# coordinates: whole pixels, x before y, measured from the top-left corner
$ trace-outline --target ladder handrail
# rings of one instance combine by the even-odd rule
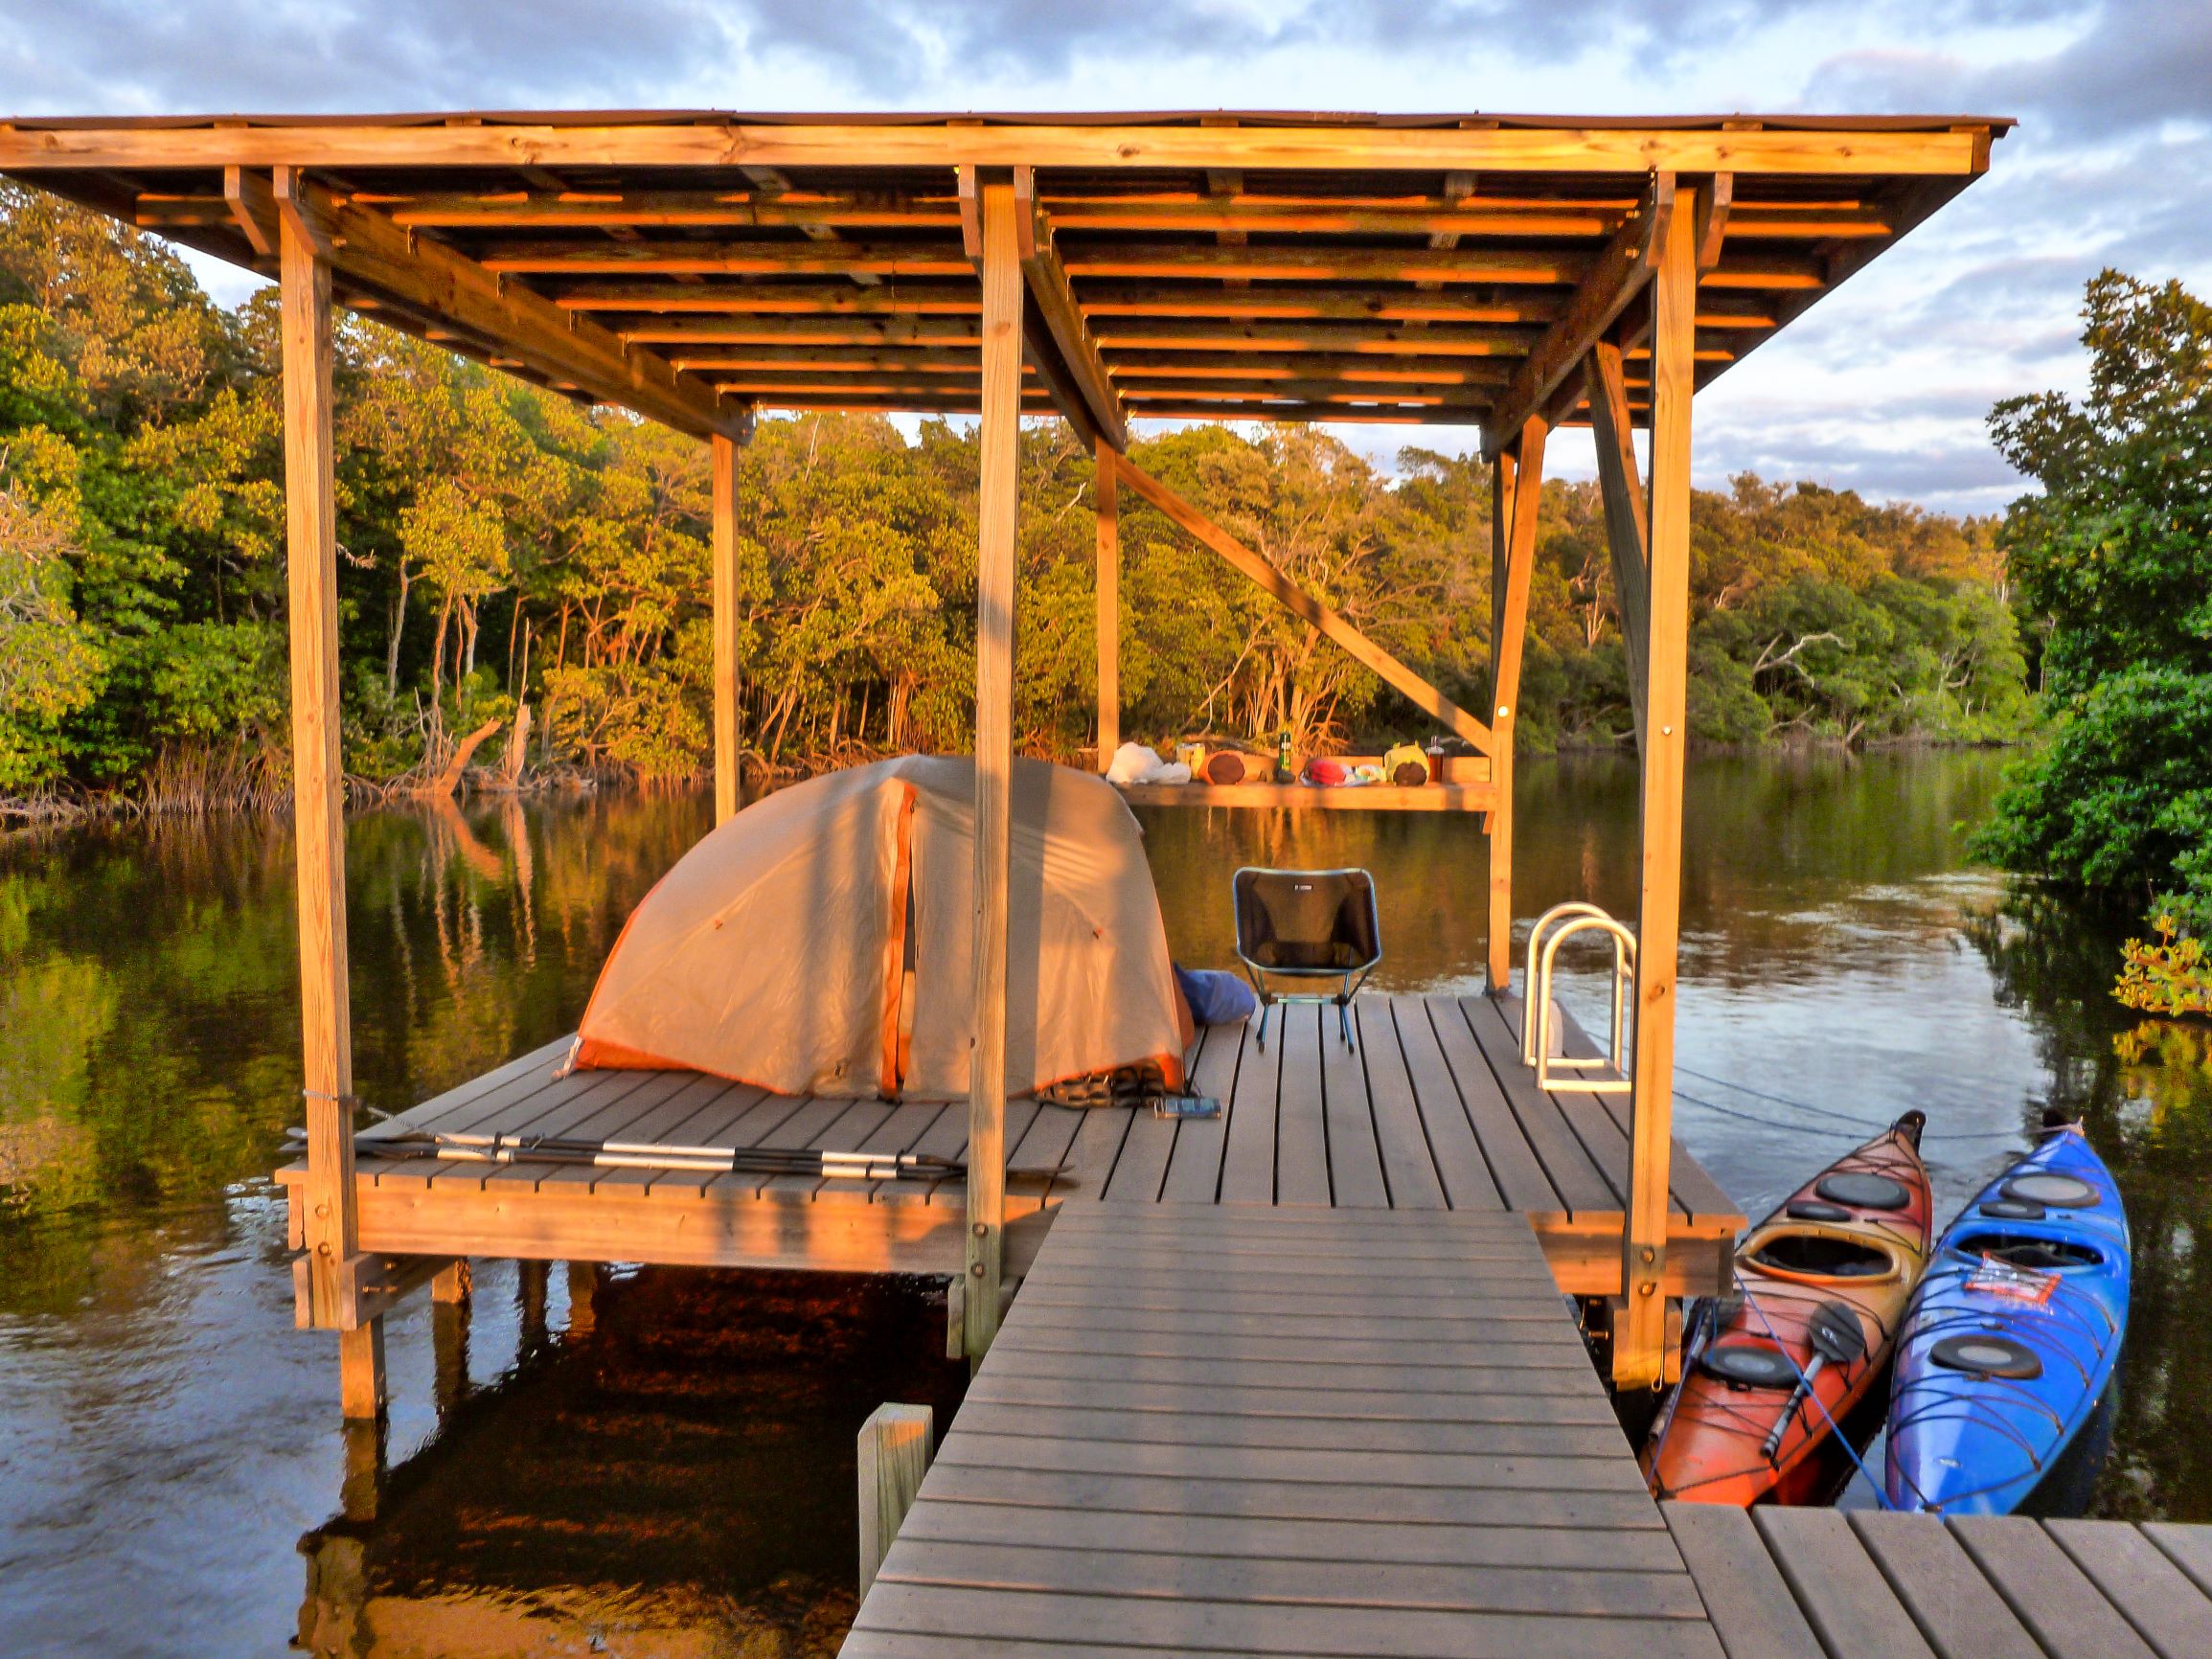
[[[1632,1090],[1625,1060],[1627,995],[1633,983],[1637,941],[1626,926],[1594,905],[1583,905],[1558,922],[1545,941],[1523,1012],[1523,1054],[1533,1053],[1538,1086],[1545,1090],[1592,1093],[1624,1093]],[[1552,981],[1559,948],[1572,936],[1592,931],[1605,933],[1613,943],[1610,1057],[1552,1056]],[[1562,1078],[1554,1073],[1608,1070],[1617,1075],[1611,1078]]]
[[[1606,917],[1607,913],[1593,902],[1569,900],[1556,904],[1540,915],[1533,925],[1528,937],[1523,980],[1524,1000],[1536,997],[1539,975],[1539,947],[1545,930],[1561,919],[1577,916]],[[1528,1013],[1533,1002],[1524,1002],[1522,1035],[1522,1062],[1533,1068],[1537,1062],[1537,1051],[1534,1043],[1535,1026]],[[1548,974],[1546,984],[1548,998]]]

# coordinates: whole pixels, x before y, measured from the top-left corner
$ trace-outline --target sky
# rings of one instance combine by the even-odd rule
[[[1999,398],[2084,384],[2078,312],[2084,282],[2105,265],[2212,294],[2212,0],[0,0],[0,115],[674,106],[751,111],[1288,108],[1471,113],[1930,113],[2014,116],[2022,125],[1995,147],[1991,173],[1699,397],[1693,465],[1703,486],[1745,469],[1968,513],[1998,511],[2024,488],[1989,445],[1985,416]],[[1345,438],[1385,466],[1406,429],[1344,427]],[[208,260],[195,262],[218,299],[241,298],[252,280]],[[1590,472],[1587,438],[1568,433],[1554,444],[1555,471]],[[1476,433],[1436,427],[1419,440],[1437,449],[1472,447]]]

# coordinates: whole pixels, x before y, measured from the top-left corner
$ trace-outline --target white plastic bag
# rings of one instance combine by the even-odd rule
[[[1134,742],[1126,742],[1116,750],[1106,772],[1107,781],[1117,784],[1134,784],[1157,781],[1160,773],[1165,769],[1158,754],[1149,746]]]

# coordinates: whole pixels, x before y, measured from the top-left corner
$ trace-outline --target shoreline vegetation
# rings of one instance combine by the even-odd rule
[[[2084,309],[2088,390],[2080,402],[2055,392],[2000,402],[1989,420],[2000,453],[2042,490],[2015,504],[1999,537],[2026,611],[2041,620],[2041,666],[2053,726],[2048,744],[2016,770],[1973,852],[2011,871],[2042,876],[2100,902],[2131,909],[2160,941],[2128,940],[2114,993],[2125,1005],[2155,1014],[2212,1016],[2212,307],[2174,281],[2153,285],[2108,269],[2087,284]]]
[[[272,807],[288,793],[280,388],[273,294],[219,308],[164,243],[27,189],[0,184],[0,823]],[[704,447],[615,412],[583,408],[355,317],[340,324],[336,370],[344,761],[354,801],[696,779],[709,754],[708,471]],[[2036,729],[2032,637],[2016,622],[1999,525],[1745,476],[1695,501],[1691,724],[1706,745],[2018,742]],[[786,778],[905,749],[960,749],[972,713],[974,438],[938,419],[904,431],[877,417],[767,420],[741,458],[738,655],[748,772]],[[1176,430],[1138,443],[1132,457],[1464,703],[1481,701],[1489,636],[1489,472],[1476,458],[1407,447],[1387,476],[1319,430]],[[1123,730],[1163,744],[1189,733],[1318,755],[1430,736],[1427,718],[1145,507],[1123,511]],[[1089,754],[1094,701],[1092,459],[1057,421],[1024,427],[1017,742],[1023,753],[1072,761]],[[1530,750],[1624,746],[1632,728],[1596,485],[1546,482],[1519,730]]]

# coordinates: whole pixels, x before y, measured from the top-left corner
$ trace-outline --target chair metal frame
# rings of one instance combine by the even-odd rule
[[[1554,906],[1539,917],[1528,937],[1523,988],[1522,1059],[1536,1071],[1538,1087],[1548,1091],[1603,1094],[1632,1092],[1626,1063],[1626,1005],[1634,984],[1637,946],[1634,934],[1600,907],[1585,901],[1568,901]],[[1609,1057],[1553,1055],[1552,985],[1557,952],[1566,940],[1585,931],[1608,935],[1613,944]],[[1556,1073],[1609,1071],[1614,1077],[1561,1077]]]
[[[1232,878],[1232,916],[1236,953],[1262,1005],[1257,1046],[1264,1053],[1268,1016],[1274,1004],[1306,1003],[1324,1006],[1334,1004],[1339,1012],[1340,1034],[1348,1050],[1355,1047],[1348,1011],[1350,1002],[1383,959],[1379,904],[1372,872],[1358,866],[1321,870],[1290,870],[1269,866],[1243,866]],[[1325,877],[1355,875],[1364,877],[1376,945],[1374,958],[1355,968],[1288,968],[1259,965],[1243,953],[1243,931],[1236,905],[1236,878],[1247,874]],[[1288,978],[1317,979],[1341,978],[1340,989],[1329,994],[1275,993],[1264,982],[1268,973]]]

